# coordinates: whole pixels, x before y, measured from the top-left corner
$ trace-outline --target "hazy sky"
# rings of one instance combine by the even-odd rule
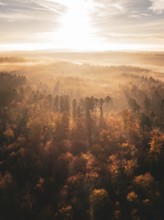
[[[82,0],[0,0],[0,50],[11,49],[53,49],[94,50],[117,49],[137,49],[164,50],[164,0]]]

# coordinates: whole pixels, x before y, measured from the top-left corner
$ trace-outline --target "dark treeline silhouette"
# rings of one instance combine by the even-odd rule
[[[18,57],[12,56],[14,57],[8,56],[5,57],[3,56],[4,57],[0,56],[0,63],[15,63],[19,62],[17,63],[21,62],[25,62],[26,60],[26,59],[22,57]]]
[[[160,80],[135,74],[125,73],[125,67],[119,77],[119,82],[115,89],[109,83],[108,95],[103,88],[97,96],[95,87],[92,95],[85,96],[80,83],[83,79],[70,76],[58,78],[54,81],[50,78],[35,76],[35,82],[23,74],[22,76],[5,72],[0,73],[0,220],[18,219],[22,220],[55,220],[130,220],[162,220],[164,216],[163,204],[164,200],[164,85]],[[77,72],[82,70],[85,78],[85,71],[98,74],[101,68],[101,72],[120,68],[83,66],[68,64],[61,64],[66,65],[65,69],[69,67],[74,69],[76,66]],[[72,83],[73,88],[77,87],[78,95],[64,87],[63,80],[67,84]],[[112,77],[113,85],[116,79]],[[137,68],[138,72],[143,69]],[[125,82],[120,85],[120,81]]]

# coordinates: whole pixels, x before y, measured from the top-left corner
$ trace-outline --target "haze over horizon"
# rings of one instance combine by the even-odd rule
[[[54,0],[0,0],[0,24],[1,28],[0,33],[0,51],[19,50],[44,50],[44,49],[84,51],[119,50],[153,50],[164,51],[164,0],[116,0],[118,1],[110,0]]]

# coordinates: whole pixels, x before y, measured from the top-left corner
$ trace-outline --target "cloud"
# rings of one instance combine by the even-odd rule
[[[131,11],[134,10],[139,12],[146,11],[149,5],[149,0],[144,0],[146,1],[140,0],[116,0],[118,1],[112,0],[103,0],[101,1],[101,5],[102,7],[100,8],[104,8],[108,11],[112,10],[115,11],[122,13],[126,13]],[[98,0],[94,0],[94,2],[98,3],[100,1]]]
[[[129,39],[134,38],[142,39],[140,38],[144,39],[143,38],[147,39],[154,38],[158,39],[162,39],[164,38],[164,34],[148,34],[144,33],[146,34],[140,33],[141,34],[134,33],[136,34],[131,33],[127,34],[129,33],[110,33],[109,36],[116,38],[121,38],[119,37],[124,38],[131,38]]]
[[[42,5],[38,4],[34,1],[26,0],[6,0],[2,2],[3,6],[0,5],[0,19],[1,31],[13,33],[22,34],[22,32],[29,32],[29,35],[36,32],[44,31],[48,31],[51,29],[55,29],[55,27],[57,28],[59,24],[58,20],[59,14],[52,10],[51,11],[46,7]],[[58,10],[59,6],[57,9]]]
[[[0,2],[0,6],[6,6],[7,4],[3,2]]]
[[[43,0],[45,1],[39,0],[6,0],[0,2],[0,14],[3,13],[8,14],[12,13],[10,14],[16,13],[14,14],[20,13],[18,14],[22,13],[32,14],[36,15],[34,14],[43,13],[39,15],[41,16],[44,12],[44,16],[46,16],[52,14],[51,12],[53,12],[54,15],[61,14],[64,9],[64,7],[60,4],[55,1],[50,1]]]
[[[49,38],[49,42],[57,42],[57,34],[60,28],[62,29],[62,19],[73,7],[74,9],[81,7],[82,11],[87,11],[87,16],[89,16],[89,25],[91,34],[94,38],[93,40],[98,38],[106,42],[109,42],[117,40],[117,42],[132,41],[146,41],[146,40],[158,42],[158,41],[162,42],[162,36],[164,36],[164,19],[163,15],[164,9],[164,0],[97,0],[0,0],[0,23],[1,27],[0,34],[0,40],[2,43],[7,42],[25,43],[26,42],[46,42]],[[77,15],[75,14],[75,20]]]
[[[63,10],[64,12],[65,6],[64,8],[62,3],[61,5],[58,1],[54,1],[48,0],[50,1],[46,1],[38,0],[40,1],[36,0],[32,0],[30,1],[45,9],[51,12],[57,13],[58,14],[63,15]]]
[[[101,17],[97,18],[97,24],[94,25],[99,28],[97,28],[96,36],[101,38],[106,42],[125,43],[130,42],[134,44],[138,42],[145,43],[150,42],[150,44],[153,43],[160,44],[164,43],[164,27],[164,21],[162,15],[151,14],[147,8],[147,12],[146,9],[139,11],[135,9],[137,8],[133,8],[133,10],[125,9],[129,13],[124,13],[116,15],[112,17],[108,13],[105,17]]]
[[[152,5],[148,8],[151,10],[155,13],[158,14],[160,14],[164,12],[164,0],[150,0],[151,4]]]

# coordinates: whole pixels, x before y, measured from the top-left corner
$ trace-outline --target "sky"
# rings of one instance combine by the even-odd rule
[[[65,50],[118,50],[159,50],[164,51],[164,0],[80,0],[0,0],[0,50],[42,50],[46,49]]]

